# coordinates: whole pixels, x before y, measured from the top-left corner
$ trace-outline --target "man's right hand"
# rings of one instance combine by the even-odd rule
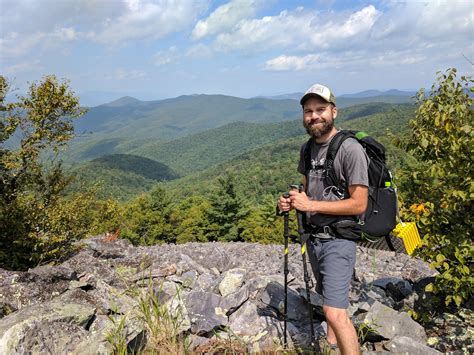
[[[291,210],[291,200],[289,197],[281,196],[278,201],[278,208],[280,212],[286,212]]]

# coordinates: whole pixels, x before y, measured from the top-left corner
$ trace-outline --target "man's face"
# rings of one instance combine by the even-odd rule
[[[334,126],[334,120],[337,115],[337,108],[323,99],[318,97],[310,97],[305,102],[303,108],[303,124],[308,134],[314,138],[318,138],[330,132]]]

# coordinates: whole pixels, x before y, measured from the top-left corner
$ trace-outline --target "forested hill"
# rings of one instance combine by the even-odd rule
[[[307,138],[300,119],[285,122],[261,124],[238,122],[168,142],[145,144],[126,153],[136,156],[142,156],[164,164],[184,178],[168,182],[167,186],[179,195],[202,194],[211,190],[220,175],[226,170],[236,173],[242,193],[255,193],[274,194],[286,187],[286,182],[299,178],[295,173],[295,165],[299,147]],[[363,130],[377,137],[383,136],[388,129],[397,134],[402,134],[408,127],[407,122],[413,115],[414,106],[410,105],[366,104],[341,110],[337,119],[338,127]],[[144,176],[135,176],[133,164],[129,170],[122,164],[119,170],[104,166],[100,160],[77,166],[75,170],[81,181],[92,181],[103,180],[107,191],[106,195],[122,199],[131,197],[138,192],[149,190],[156,180],[144,180]],[[394,148],[390,146],[389,155]],[[109,160],[115,160],[113,155]],[[392,159],[392,165],[397,162]]]
[[[240,121],[245,122],[277,122],[296,118],[300,111],[297,103],[293,100],[246,99],[221,95],[192,95],[157,101],[141,101],[131,98],[123,98],[114,102],[89,109],[86,115],[77,122],[76,132],[90,131],[116,137],[129,135],[131,131],[136,138],[151,138],[168,140],[189,134],[221,126],[228,123]]]

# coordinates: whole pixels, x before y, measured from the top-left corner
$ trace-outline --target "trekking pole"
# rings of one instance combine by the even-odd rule
[[[288,266],[288,250],[289,228],[289,211],[283,212],[284,220],[284,346],[287,347],[287,314],[288,292],[288,275],[289,271]],[[288,198],[290,197],[289,193],[284,193],[282,197]]]
[[[313,347],[315,347],[315,334],[313,322],[313,308],[311,303],[310,294],[310,285],[309,287],[310,278],[307,267],[306,258],[306,242],[309,236],[308,234],[305,234],[303,223],[303,214],[300,210],[296,210],[298,226],[298,233],[300,237],[302,258],[303,266],[304,279],[306,290],[310,323],[311,345]],[[291,185],[292,188],[297,188],[300,193],[303,191],[303,185]]]

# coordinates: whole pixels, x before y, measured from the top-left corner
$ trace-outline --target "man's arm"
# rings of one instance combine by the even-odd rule
[[[347,199],[335,201],[317,201],[309,199],[305,192],[300,193],[296,190],[290,191],[291,207],[304,212],[309,212],[333,215],[360,215],[366,211],[368,200],[368,187],[361,185],[351,185],[348,189],[350,197]],[[304,183],[306,183],[306,179],[304,179]]]

